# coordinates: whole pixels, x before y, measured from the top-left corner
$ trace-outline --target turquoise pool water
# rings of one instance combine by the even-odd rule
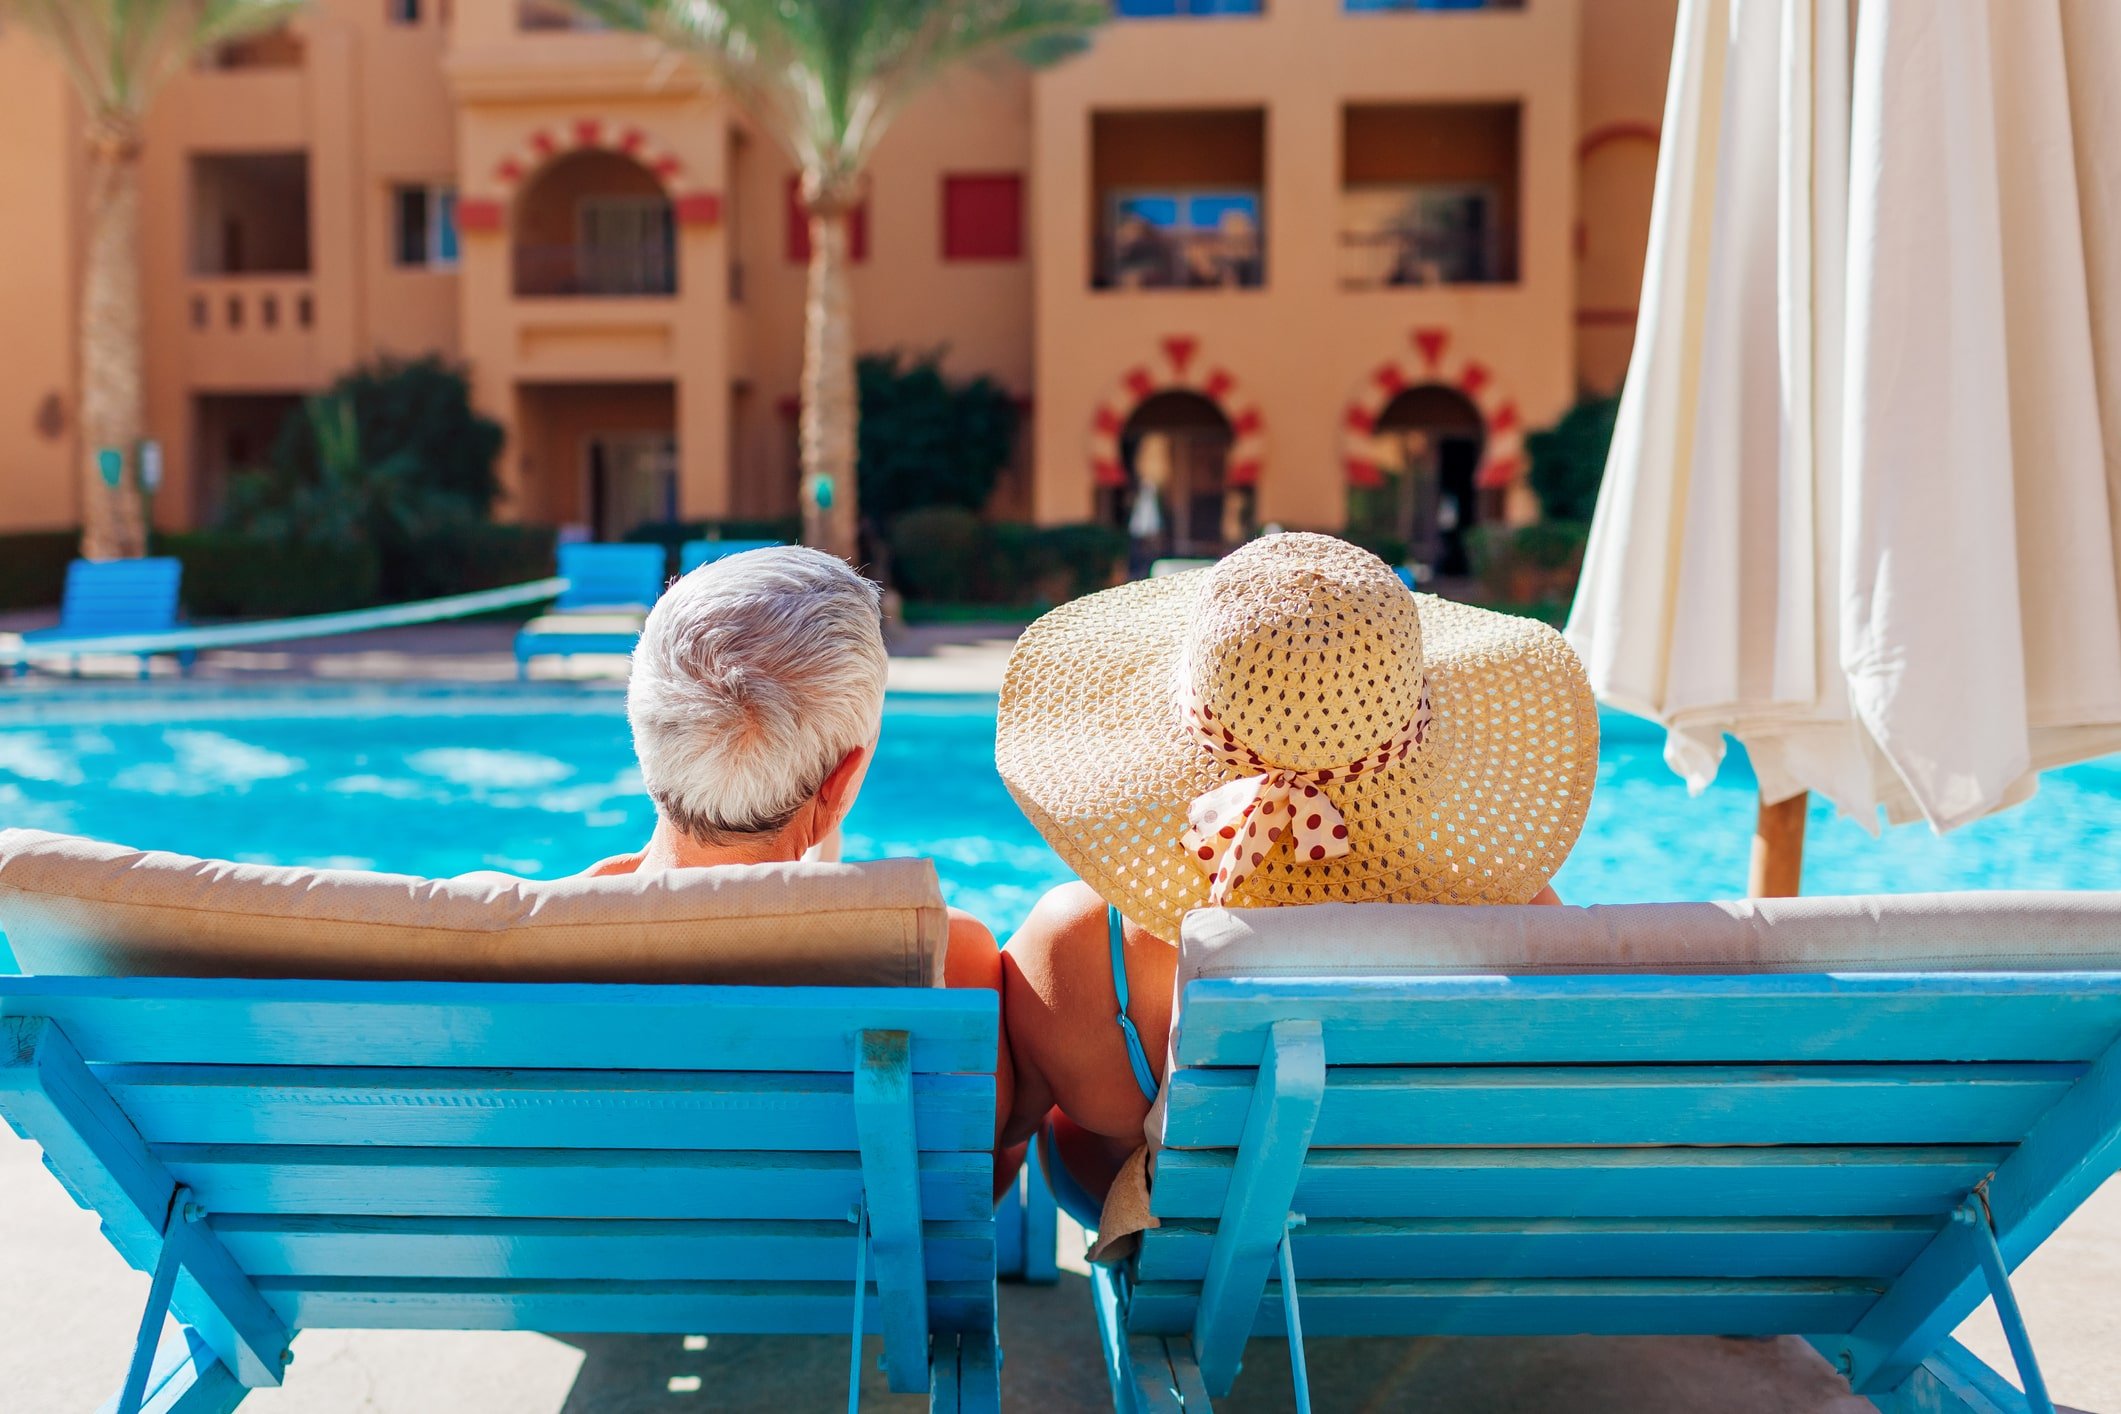
[[[262,862],[348,865],[439,876],[481,868],[555,877],[640,844],[651,825],[616,693],[318,692],[242,695],[193,689],[178,694],[58,693],[0,706],[0,824],[60,830],[137,845]],[[919,854],[936,858],[950,901],[982,915],[1005,937],[1064,870],[1016,811],[992,767],[993,699],[904,696],[891,699],[878,757],[848,829],[848,857]],[[1874,839],[1817,806],[1804,879],[1807,892],[1903,892],[1957,888],[2121,888],[2121,757],[2050,773],[2032,803],[1941,839],[1917,827]],[[1718,898],[1743,889],[1753,808],[1752,781],[1739,755],[1710,792],[1692,799],[1661,761],[1662,736],[1646,724],[1609,713],[1594,804],[1584,836],[1556,883],[1570,902]]]

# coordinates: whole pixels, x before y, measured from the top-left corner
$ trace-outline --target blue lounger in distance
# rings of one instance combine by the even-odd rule
[[[680,574],[687,574],[703,565],[737,554],[752,550],[777,547],[783,542],[761,539],[729,540],[697,539],[684,542],[680,551]]]
[[[61,607],[61,621],[56,627],[20,634],[15,671],[25,673],[40,643],[54,643],[164,632],[179,626],[182,563],[173,557],[149,557],[108,561],[73,560],[67,568]],[[141,678],[147,678],[152,654],[136,654]],[[188,651],[176,654],[181,670],[188,671],[196,655]],[[71,669],[78,674],[79,652],[68,653]]]
[[[514,644],[519,678],[526,677],[532,658],[581,654],[630,654],[646,616],[663,590],[666,576],[666,556],[662,545],[571,543],[557,547],[558,573],[569,582],[550,612],[530,621],[517,635]]]
[[[0,977],[0,1108],[134,1267],[154,1275],[145,1312],[109,1313],[140,1336],[114,1406],[118,1414],[226,1414],[254,1387],[280,1384],[297,1331],[308,1326],[658,1333],[847,1334],[880,1334],[891,1388],[929,1392],[936,1410],[999,1409],[991,1166],[999,1005],[993,993],[940,987],[949,921],[926,861],[691,870],[649,878],[529,882],[488,874],[441,881],[193,861],[27,831],[0,831],[0,926],[29,975]]]
[[[1946,895],[1566,908],[1351,905],[1194,912],[1185,923],[1159,1154],[1137,1252],[1094,1271],[1097,1310],[1117,1409],[1200,1412],[1231,1389],[1248,1338],[1288,1340],[1299,1409],[1308,1409],[1305,1336],[1794,1335],[1805,1337],[1875,1406],[1895,1414],[2052,1410],[2007,1275],[2121,1164],[2121,894]],[[1954,1327],[1991,1295],[2011,1343],[2024,1394],[1949,1339]]]

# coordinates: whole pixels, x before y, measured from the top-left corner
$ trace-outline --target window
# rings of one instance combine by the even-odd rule
[[[792,263],[807,264],[811,254],[808,214],[802,202],[799,176],[791,176],[787,183],[787,226],[786,249],[787,259]],[[867,229],[867,204],[865,200],[856,206],[849,216],[849,243],[851,261],[858,262],[866,260],[868,252]]]
[[[399,25],[418,25],[422,17],[422,0],[386,0],[388,18],[391,23]]]
[[[1114,13],[1121,18],[1154,18],[1246,15],[1259,15],[1263,7],[1262,0],[1115,0]]]
[[[577,206],[577,267],[583,294],[656,295],[676,293],[675,230],[672,207],[663,196],[584,196]]]
[[[1109,195],[1106,229],[1110,234],[1104,261],[1105,284],[1126,288],[1175,287],[1253,287],[1264,283],[1259,192],[1245,190],[1118,191]]]
[[[997,174],[949,174],[943,178],[943,258],[950,261],[1017,260],[1022,257],[1022,182],[1016,173]]]
[[[396,263],[402,267],[441,269],[454,268],[458,261],[457,195],[454,186],[401,186],[394,191],[394,247]]]

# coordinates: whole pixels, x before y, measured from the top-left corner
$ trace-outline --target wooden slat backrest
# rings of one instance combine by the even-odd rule
[[[631,607],[646,608],[654,604],[662,590],[666,571],[665,550],[658,544],[565,544],[558,548],[558,572],[570,582],[555,606],[560,609]]]
[[[1862,1379],[1899,1376],[1980,1293],[1951,1237],[1950,1215],[1984,1179],[2019,1204],[2013,1259],[2030,1250],[2116,1161],[2121,1110],[2099,1098],[2121,1088],[2121,972],[1949,974],[1283,978],[1194,980],[1182,994],[1152,1206],[1163,1226],[1144,1234],[1127,1319],[1133,1331],[1194,1332],[1227,1204],[1243,1178],[1238,1152],[1277,1026],[1317,1023],[1328,1068],[1307,1155],[1288,1206],[1305,1220],[1290,1241],[1310,1334],[1847,1333],[1840,1354]],[[1250,1329],[1263,1335],[1282,1331],[1278,1286],[1270,1281]]]
[[[933,1330],[990,1331],[994,1250],[990,1171],[998,1013],[992,994],[927,990],[34,977],[0,979],[0,1011],[9,1026],[60,1034],[136,1143],[143,1163],[194,1194],[221,1249],[286,1325],[822,1333],[847,1330],[856,1262],[854,1214],[871,1204],[879,1278],[908,1268],[885,1260],[886,1239],[911,1248]],[[857,1132],[864,1035],[904,1056],[906,1095],[863,1120],[903,1153],[906,1202],[896,1226],[884,1221],[863,1181],[875,1134]],[[0,1104],[14,1120],[25,1081],[0,1083]],[[889,1303],[871,1296],[870,1329],[893,1330]],[[96,1202],[95,1184],[56,1166],[80,1198]]]
[[[115,561],[73,561],[68,567],[61,608],[61,629],[67,633],[94,634],[155,631],[174,627],[178,618],[181,563],[169,556]]]

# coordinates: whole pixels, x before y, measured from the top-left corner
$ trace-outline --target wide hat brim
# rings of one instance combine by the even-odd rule
[[[1273,852],[1228,901],[1233,907],[1349,902],[1528,903],[1555,874],[1580,834],[1596,775],[1599,720],[1583,666],[1563,638],[1544,623],[1416,594],[1432,720],[1423,745],[1403,763],[1327,788],[1349,826],[1349,854],[1322,862],[1298,861],[1287,848]],[[1194,606],[1209,569],[1128,584],[1073,601],[1041,617],[1023,633],[1008,663],[999,708],[996,755],[1001,776],[1027,818],[1079,877],[1133,922],[1174,943],[1185,913],[1208,902],[1209,872],[1180,842],[1192,800],[1238,777],[1203,751],[1183,728],[1176,687]]]

